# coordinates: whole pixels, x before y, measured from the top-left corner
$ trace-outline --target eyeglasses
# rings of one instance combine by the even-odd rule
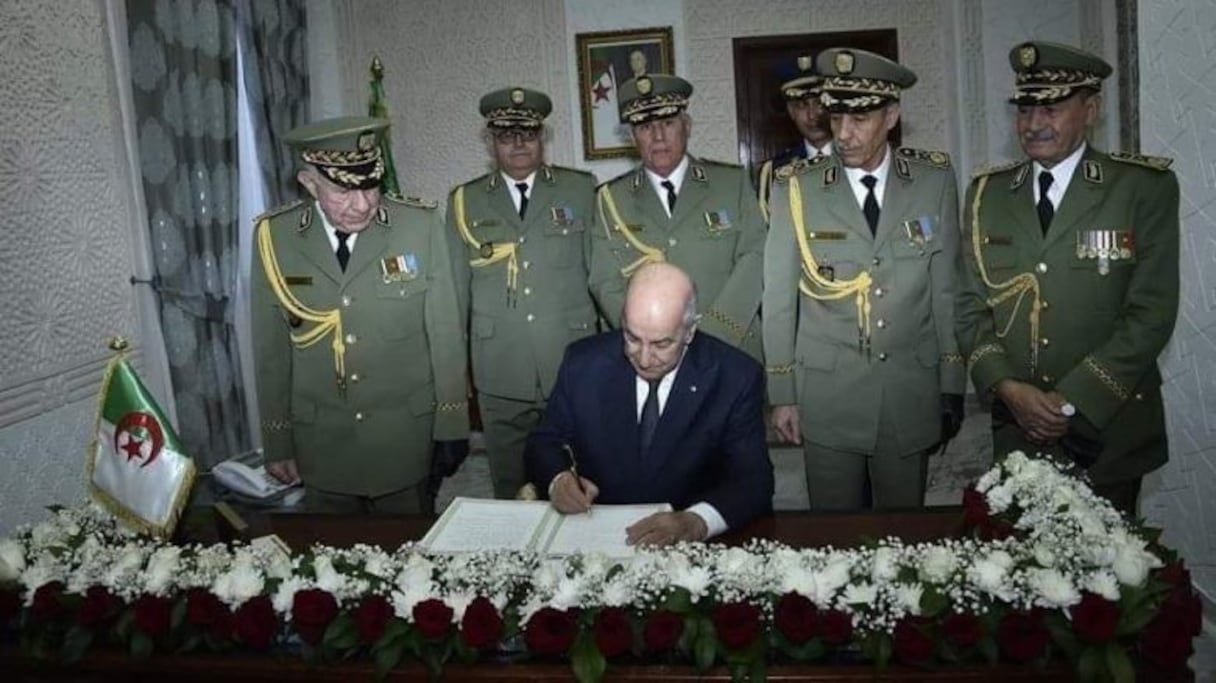
[[[534,129],[505,129],[493,131],[493,135],[496,141],[503,144],[508,144],[514,141],[521,143],[528,143],[536,141],[539,137],[539,131]]]

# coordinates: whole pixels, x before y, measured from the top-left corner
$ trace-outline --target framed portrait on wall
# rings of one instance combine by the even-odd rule
[[[585,159],[593,160],[630,156],[635,151],[628,125],[620,124],[617,94],[619,85],[638,75],[646,73],[674,73],[672,27],[654,27],[617,31],[576,34],[576,47],[578,54],[578,81]]]

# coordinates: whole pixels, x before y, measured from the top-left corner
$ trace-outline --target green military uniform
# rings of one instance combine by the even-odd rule
[[[941,438],[941,395],[965,392],[965,374],[954,333],[953,312],[958,252],[957,194],[955,173],[944,152],[886,148],[887,176],[876,230],[872,233],[838,155],[796,161],[776,171],[771,200],[771,222],[765,249],[763,320],[770,404],[798,406],[811,505],[815,509],[857,507],[863,504],[867,469],[878,508],[922,505],[926,451]],[[916,77],[895,63],[860,51],[846,51],[852,61],[844,65],[832,50],[821,55],[821,68],[829,77],[825,85],[825,104],[836,111],[869,111],[886,104]],[[877,99],[847,76],[882,82]]]
[[[645,262],[668,261],[686,272],[697,287],[701,319],[698,328],[741,348],[757,358],[761,356],[758,313],[760,303],[764,225],[753,187],[742,167],[687,157],[688,168],[678,192],[673,214],[669,218],[642,165],[602,185],[597,193],[596,224],[591,243],[590,288],[604,316],[613,326],[619,324],[628,277]],[[628,81],[620,87],[622,122],[633,124],[678,114],[685,108],[693,86],[675,76],[651,75]]]
[[[524,216],[520,216],[503,173],[497,170],[456,187],[449,198],[446,230],[461,310],[471,337],[472,377],[477,393],[496,498],[513,498],[526,481],[522,456],[528,434],[540,420],[567,343],[596,332],[596,312],[587,287],[587,262],[593,211],[594,178],[589,173],[543,164],[533,175]],[[491,129],[538,131],[552,104],[542,92],[510,87],[487,95],[480,105]]]
[[[265,457],[269,462],[294,459],[307,489],[306,504],[312,509],[343,496],[375,500],[419,487],[428,475],[434,441],[468,439],[465,369],[455,292],[442,224],[434,203],[385,197],[369,227],[358,233],[345,270],[341,268],[325,229],[326,220],[316,201],[296,202],[274,210],[257,219],[251,310],[258,394]],[[374,187],[382,171],[378,142],[386,121],[353,117],[316,123],[291,132],[287,139],[300,149],[303,158],[340,186],[355,189]],[[416,494],[395,507],[402,511],[425,511],[427,501]]]
[[[1166,159],[1119,153],[1107,154],[1086,146],[1044,235],[1036,209],[1034,164],[1030,159],[979,172],[969,187],[964,208],[964,269],[958,302],[958,335],[977,391],[990,392],[1002,379],[1015,379],[1062,395],[1078,413],[1070,419],[1070,430],[1099,443],[1100,453],[1088,473],[1099,488],[1135,481],[1128,507],[1133,507],[1139,477],[1167,461],[1167,446],[1157,358],[1168,340],[1175,324],[1179,292],[1179,187]],[[1029,42],[1014,48],[1010,58],[1018,75],[1015,104],[1047,104],[1067,98],[1079,88],[1096,89],[1112,69],[1101,60],[1071,47]],[[999,458],[1014,450],[1068,455],[1064,443],[1045,449],[1029,443],[1013,420],[998,418],[994,408],[994,451]]]
[[[801,138],[796,145],[783,150],[774,157],[765,161],[760,168],[757,180],[758,197],[763,215],[766,221],[770,218],[769,202],[775,170],[799,159],[812,158],[821,154],[826,155],[831,153],[831,141],[816,149],[809,140]],[[793,74],[780,85],[781,94],[787,104],[805,100],[820,100],[823,78],[814,67],[815,59],[810,55],[801,55],[795,61]]]

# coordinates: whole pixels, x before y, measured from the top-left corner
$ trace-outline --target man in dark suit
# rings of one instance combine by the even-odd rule
[[[650,264],[638,270],[630,280],[621,317],[621,330],[579,340],[568,347],[543,421],[530,437],[526,458],[530,481],[547,493],[555,508],[566,514],[587,511],[593,502],[616,504],[670,502],[676,511],[653,514],[626,529],[630,544],[659,544],[703,540],[770,512],[774,485],[771,463],[768,459],[762,411],[764,383],[763,369],[745,353],[709,335],[697,334],[696,294],[692,282],[684,272],[670,264]]]

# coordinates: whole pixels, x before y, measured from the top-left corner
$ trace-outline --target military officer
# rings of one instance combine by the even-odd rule
[[[305,506],[312,511],[352,514],[361,512],[430,513],[434,502],[425,484],[432,458],[432,444],[442,451],[466,450],[468,432],[465,369],[455,290],[442,223],[433,202],[382,196],[378,186],[384,170],[380,142],[389,123],[376,118],[348,117],[315,122],[292,130],[285,138],[304,162],[296,177],[311,197],[276,209],[257,219],[251,310],[258,395],[267,470],[283,481],[302,480],[306,489]]]
[[[946,153],[890,146],[886,138],[900,118],[900,94],[917,80],[910,70],[876,54],[854,49],[830,49],[820,54],[817,65],[824,78],[821,100],[830,113],[833,154],[798,160],[776,171],[771,200],[772,220],[765,248],[764,337],[773,427],[782,438],[803,445],[807,484],[812,509],[855,509],[863,506],[868,491],[876,508],[922,506],[927,456],[932,447],[953,436],[961,422],[965,376],[954,333],[953,318],[958,242],[956,177]]]
[[[477,391],[495,497],[513,498],[526,480],[522,455],[528,433],[539,423],[567,343],[596,332],[596,312],[587,287],[587,266],[595,181],[589,173],[546,164],[544,156],[544,121],[553,108],[549,96],[531,89],[511,87],[486,94],[479,104],[486,121],[487,141],[497,168],[454,189],[449,198],[446,230],[462,315],[471,335],[472,377]]]
[[[810,158],[831,153],[831,130],[827,112],[820,100],[822,76],[817,72],[812,54],[797,57],[790,76],[780,85],[781,93],[786,103],[786,111],[800,135],[800,141],[795,145],[784,150],[761,166],[758,184],[759,198],[762,210],[767,218],[769,213],[768,202],[774,170],[798,159]]]
[[[620,319],[627,277],[644,263],[667,261],[678,266],[693,278],[702,307],[699,330],[716,336],[760,358],[761,350],[758,325],[764,231],[764,224],[752,184],[740,166],[696,159],[686,152],[692,123],[685,110],[694,87],[686,80],[672,75],[650,74],[626,81],[619,88],[620,121],[630,126],[642,165],[601,186],[597,192],[596,223],[591,246],[590,286],[603,315],[615,327]]]
[[[1179,186],[1167,159],[1098,151],[1086,142],[1086,132],[1099,116],[1101,82],[1113,69],[1099,57],[1069,46],[1035,41],[1014,46],[1009,56],[1015,75],[1016,132],[1027,159],[977,173],[968,190],[963,226],[965,260],[957,312],[959,338],[977,391],[994,394],[992,421],[996,457],[1018,450],[1067,458],[1088,470],[1098,493],[1111,499],[1119,509],[1134,514],[1142,475],[1164,464],[1168,455],[1157,359],[1174,329],[1179,295]]]

